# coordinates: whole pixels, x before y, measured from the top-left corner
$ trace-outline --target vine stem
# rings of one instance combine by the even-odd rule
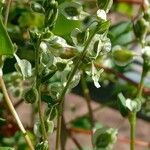
[[[15,119],[21,131],[22,132],[27,144],[28,144],[28,145],[30,149],[30,150],[34,150],[34,147],[25,129],[16,111],[9,97],[5,84],[3,79],[1,75],[0,77],[0,83],[2,91],[3,92],[6,103],[11,113]],[[2,73],[2,70],[1,71]]]
[[[62,91],[60,95],[59,102],[59,111],[60,111],[58,116],[57,123],[56,137],[55,150],[59,150],[60,143],[61,129],[62,111],[63,112],[64,97],[74,76],[79,67],[82,63],[82,61],[84,58],[86,54],[87,50],[88,47],[91,42],[92,39],[96,33],[98,29],[98,28],[96,28],[91,35],[87,41],[85,45],[84,49],[81,54],[77,61],[76,61],[75,65],[70,74],[68,78],[68,80],[66,84],[66,85]],[[96,26],[98,27],[98,25]]]
[[[38,107],[39,117],[41,125],[42,135],[44,140],[48,140],[48,139],[45,126],[44,119],[42,112],[41,99],[41,80],[39,74],[39,63],[40,57],[39,53],[40,39],[37,43],[36,47],[35,48],[35,67],[36,81],[35,80],[36,84],[36,87],[38,95]]]

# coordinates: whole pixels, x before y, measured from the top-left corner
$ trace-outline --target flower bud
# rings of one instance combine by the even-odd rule
[[[145,36],[147,33],[147,29],[149,25],[149,23],[143,18],[142,18],[138,20],[137,21],[134,25],[133,28],[134,26],[134,32],[137,38],[141,39],[141,40],[145,38]]]
[[[150,67],[150,46],[145,46],[142,50],[142,56],[144,61],[143,66],[145,73],[147,73],[149,71]]]

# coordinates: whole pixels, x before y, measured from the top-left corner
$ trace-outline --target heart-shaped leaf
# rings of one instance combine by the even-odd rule
[[[73,42],[75,46],[83,46],[84,44],[87,40],[89,36],[89,30],[83,31],[81,31],[77,28],[73,30],[71,34],[71,37]]]

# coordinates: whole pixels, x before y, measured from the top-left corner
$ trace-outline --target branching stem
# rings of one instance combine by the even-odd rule
[[[36,47],[35,48],[35,67],[36,81],[36,87],[38,94],[38,107],[39,117],[41,125],[42,135],[44,140],[47,140],[48,139],[45,126],[44,119],[42,112],[41,101],[41,82],[39,74],[40,69],[39,71],[39,65],[40,57],[39,52],[40,40],[39,40]]]
[[[57,121],[57,126],[56,141],[55,150],[59,150],[60,140],[61,126],[62,114],[64,101],[64,97],[74,76],[76,72],[82,63],[82,61],[84,58],[86,54],[87,50],[88,47],[91,42],[92,38],[93,38],[97,31],[97,28],[96,28],[91,35],[87,41],[85,45],[84,49],[81,54],[77,61],[76,62],[73,69],[70,74],[68,78],[68,80],[66,84],[66,85],[62,91],[61,95],[60,93],[59,103],[60,101],[59,105],[59,109],[60,113],[58,117],[59,117]]]

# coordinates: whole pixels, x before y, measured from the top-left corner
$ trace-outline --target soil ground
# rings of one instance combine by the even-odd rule
[[[99,122],[105,126],[117,128],[119,128],[118,140],[113,150],[129,150],[129,140],[128,142],[129,136],[129,127],[128,120],[123,118],[122,117],[117,110],[112,109],[107,107],[101,107],[101,105],[97,103],[92,101],[91,103],[93,109],[97,109],[94,113],[94,119]],[[73,119],[77,117],[82,116],[88,112],[87,107],[85,100],[81,97],[73,94],[70,94],[66,96],[65,107],[64,111],[65,110],[64,114],[66,122],[68,122]],[[150,123],[139,119],[137,121],[137,126],[136,130],[137,130],[136,136],[136,140],[139,141],[150,142]],[[23,123],[27,126],[31,126],[31,106],[28,104],[22,104],[17,110],[22,119]],[[90,136],[89,134],[84,133],[75,133],[74,131],[73,135],[77,140],[84,147],[91,147]],[[71,139],[68,139],[67,141],[65,150],[77,150],[76,146],[74,144]],[[141,146],[141,144],[136,144],[136,150],[148,150],[148,147],[144,146]],[[54,140],[55,132],[50,138],[51,143],[54,143]],[[54,144],[51,145],[51,149],[54,150]],[[85,148],[85,150],[90,150],[87,148]],[[100,107],[99,108],[99,109],[96,108]]]

